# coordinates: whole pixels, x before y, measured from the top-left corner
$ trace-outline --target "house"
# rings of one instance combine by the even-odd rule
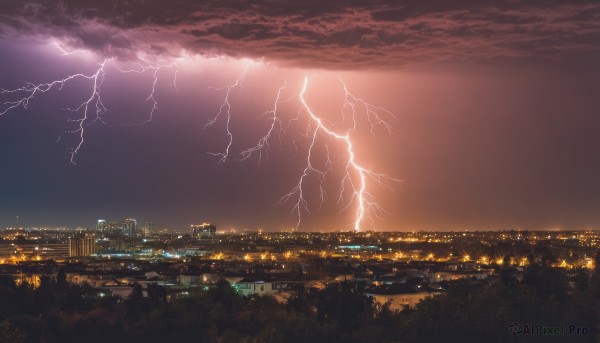
[[[414,308],[418,303],[424,299],[432,297],[441,293],[441,291],[426,288],[420,285],[414,287],[402,284],[389,285],[391,286],[376,287],[369,289],[365,292],[365,295],[372,297],[374,302],[382,306],[387,304],[392,311],[400,311],[406,308]]]
[[[246,278],[232,284],[233,287],[244,296],[254,295],[265,296],[273,296],[279,293],[286,292],[294,289],[295,282],[285,281],[272,281],[254,280]]]

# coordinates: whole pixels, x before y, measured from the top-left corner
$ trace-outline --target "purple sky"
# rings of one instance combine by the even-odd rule
[[[600,5],[592,1],[473,1],[439,2],[403,1],[254,2],[140,1],[63,1],[49,7],[43,1],[8,1],[0,3],[0,89],[16,89],[27,82],[44,83],[78,73],[93,74],[104,59],[108,59],[100,94],[107,109],[102,122],[85,122],[85,140],[72,165],[68,151],[79,143],[72,119],[81,116],[61,109],[80,105],[90,95],[90,80],[76,80],[32,99],[27,109],[17,108],[0,117],[0,226],[11,226],[18,214],[23,225],[92,225],[97,218],[119,219],[128,215],[169,227],[184,227],[195,222],[212,221],[221,228],[276,229],[296,227],[295,200],[280,205],[278,200],[295,186],[306,164],[310,120],[298,97],[304,75],[310,77],[306,98],[312,108],[329,123],[340,121],[344,98],[343,80],[352,93],[390,111],[396,118],[381,112],[391,127],[391,137],[381,125],[371,133],[370,123],[362,116],[351,136],[359,164],[402,181],[389,183],[391,190],[368,181],[368,191],[387,213],[363,222],[363,229],[398,230],[600,228],[600,162],[597,151],[600,146]],[[337,201],[346,158],[344,145],[320,135],[313,163],[323,166],[326,143],[332,159],[338,161],[324,180],[327,197],[321,207],[316,174],[309,177],[304,187],[309,211],[302,211],[301,230],[351,229],[355,219],[356,202],[341,212]],[[272,109],[278,89],[286,84],[279,110],[284,131],[278,127],[271,138],[269,154],[239,162],[240,152],[257,143],[271,125],[265,111]],[[233,84],[247,68],[245,81],[230,93],[232,142],[230,160],[223,163],[207,152],[221,152],[228,142],[223,118],[204,130],[223,102],[225,90],[213,89]],[[145,124],[152,105],[146,98],[152,88],[153,72],[121,74],[118,69],[136,69],[143,60],[165,64],[178,61],[177,88],[173,85],[175,70],[166,66],[158,72],[155,98],[159,106],[151,121]],[[62,55],[50,42],[85,53]],[[13,95],[4,93],[1,102],[14,100]],[[337,127],[340,133],[348,128],[348,120]]]

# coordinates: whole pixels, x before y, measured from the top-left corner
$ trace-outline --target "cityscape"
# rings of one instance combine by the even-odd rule
[[[597,287],[594,271],[599,260],[600,231],[531,231],[509,230],[497,231],[401,232],[349,231],[327,232],[303,232],[295,230],[272,232],[242,230],[223,232],[211,223],[193,224],[182,230],[157,229],[151,222],[139,222],[132,217],[117,221],[100,219],[88,228],[33,228],[13,227],[0,230],[0,276],[20,288],[25,287],[33,292],[65,282],[93,301],[113,300],[114,304],[129,304],[139,291],[140,297],[171,304],[203,294],[210,294],[224,285],[235,296],[247,299],[269,298],[277,306],[288,309],[309,294],[317,297],[335,289],[341,297],[346,286],[357,299],[367,299],[377,318],[387,311],[405,319],[421,311],[422,302],[446,298],[461,288],[477,292],[499,291],[511,283],[527,285],[542,292],[554,287],[565,296],[578,296]],[[560,334],[588,337],[594,332],[592,327],[581,324],[563,330]],[[309,312],[320,317],[322,310],[317,302]],[[429,334],[421,332],[422,337],[437,340],[439,333]],[[379,334],[371,337],[375,340],[395,337]],[[553,276],[559,284],[546,284]],[[400,331],[398,338],[406,338],[407,332]],[[315,337],[325,338],[326,333],[320,332]],[[362,339],[346,335],[346,339]],[[234,335],[234,341],[243,338]]]
[[[596,0],[367,0],[218,0],[0,0],[0,343],[194,343],[393,343],[600,342],[600,25],[600,3]]]

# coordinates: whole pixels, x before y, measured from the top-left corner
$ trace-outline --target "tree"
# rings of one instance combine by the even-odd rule
[[[229,282],[221,278],[215,285],[215,287],[209,290],[209,295],[212,301],[222,304],[229,313],[233,310],[235,304],[239,301],[240,297],[231,286]]]
[[[526,268],[523,277],[523,284],[534,290],[538,298],[546,300],[543,306],[540,306],[546,310],[545,315],[549,317],[556,317],[563,311],[567,303],[567,292],[568,284],[566,276],[563,270],[542,264],[535,264]]]
[[[137,283],[136,283],[133,285],[132,292],[129,297],[129,300],[132,302],[141,302],[143,299],[143,289],[141,285]]]
[[[58,288],[63,290],[67,288],[68,284],[67,285],[66,273],[64,268],[60,268],[57,274],[56,283],[57,281],[57,286]]]
[[[10,342],[35,343],[40,342],[42,335],[43,325],[40,319],[27,315],[18,315],[5,320],[0,325],[0,342]]]
[[[349,282],[343,282],[340,284],[328,285],[323,291],[318,294],[316,306],[318,320],[322,323],[329,321],[333,321],[337,323],[343,331],[348,332],[357,328],[361,319],[369,312],[373,313],[373,303],[372,298],[367,297],[358,290],[352,287]]]
[[[156,283],[150,283],[147,290],[150,301],[153,305],[163,304],[166,303],[167,299],[167,292],[166,288]]]
[[[575,269],[575,274],[574,278],[575,286],[576,289],[581,292],[587,292],[589,288],[590,280],[590,273],[588,269],[583,267],[579,267]]]
[[[591,276],[590,281],[590,287],[593,294],[597,296],[598,299],[600,299],[600,250],[598,250],[595,256],[594,261],[594,270]]]

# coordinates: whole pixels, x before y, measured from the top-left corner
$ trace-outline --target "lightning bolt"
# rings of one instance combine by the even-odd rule
[[[338,203],[342,212],[355,205],[353,229],[357,231],[365,227],[365,220],[373,221],[373,217],[380,218],[379,214],[385,212],[368,190],[370,182],[391,188],[390,184],[398,180],[364,167],[356,154],[353,133],[357,130],[361,115],[371,124],[371,134],[375,135],[375,128],[382,125],[391,135],[391,126],[383,117],[394,115],[384,108],[372,104],[350,92],[343,80],[339,78],[344,94],[344,100],[341,110],[342,122],[332,124],[319,115],[308,103],[305,96],[308,90],[309,79],[305,75],[300,92],[286,99],[284,99],[288,86],[286,81],[278,88],[272,108],[263,112],[270,124],[264,135],[258,139],[257,143],[239,153],[239,161],[245,161],[257,155],[259,164],[264,154],[268,156],[271,145],[270,141],[278,130],[281,143],[281,135],[285,134],[291,123],[300,120],[301,115],[305,114],[307,118],[306,131],[303,135],[310,143],[306,152],[306,163],[297,182],[291,190],[281,198],[279,202],[288,202],[294,199],[292,211],[297,217],[297,228],[301,224],[303,213],[310,213],[307,196],[306,180],[311,177],[316,177],[319,183],[319,193],[322,206],[326,198],[325,183],[327,175],[333,173],[333,165],[344,160],[344,171],[340,181]],[[27,109],[31,101],[37,97],[52,90],[62,90],[66,84],[78,79],[90,81],[89,95],[76,107],[63,109],[79,116],[67,118],[67,122],[76,124],[74,128],[64,132],[78,136],[77,144],[69,150],[71,164],[76,164],[75,159],[85,142],[86,128],[99,122],[107,124],[102,116],[108,111],[101,96],[103,83],[107,74],[106,65],[113,60],[106,59],[90,74],[79,73],[73,74],[61,79],[39,84],[27,83],[22,87],[8,90],[0,88],[0,95],[10,98],[0,106],[0,117],[19,108]],[[208,128],[224,117],[227,143],[221,152],[208,152],[212,155],[219,157],[219,163],[229,160],[234,138],[231,128],[232,114],[231,100],[234,90],[241,90],[248,71],[247,66],[234,83],[219,88],[211,87],[211,89],[224,92],[223,100],[216,113],[203,128]],[[148,123],[159,108],[156,95],[160,72],[168,67],[174,70],[173,85],[176,91],[178,67],[176,62],[168,64],[154,64],[140,57],[137,69],[121,69],[115,64],[115,69],[124,74],[136,73],[137,74],[152,73],[151,87],[145,101],[151,104],[148,119],[136,125]],[[286,129],[282,128],[281,106],[294,98],[298,98],[299,108],[296,117],[289,120]],[[335,142],[343,149],[343,154],[333,161],[328,142]],[[316,149],[321,143],[326,153],[326,163],[317,163],[315,159]],[[55,43],[51,43],[63,56],[87,52],[78,50],[70,51]],[[348,117],[351,123],[350,127],[341,129],[337,126],[347,125]],[[294,140],[294,146],[299,149]]]
[[[138,125],[148,124],[147,123],[153,120],[154,112],[158,110],[158,102],[155,96],[157,84],[159,79],[158,74],[162,69],[166,68],[170,68],[174,69],[173,86],[176,91],[177,87],[176,83],[177,79],[177,74],[179,70],[178,64],[175,62],[168,64],[153,64],[145,60],[140,58],[140,60],[146,63],[146,65],[138,64],[139,69],[131,69],[127,70],[117,69],[122,73],[126,74],[129,73],[133,73],[142,74],[148,71],[153,71],[153,79],[151,89],[145,101],[152,103],[152,107],[150,110],[148,119],[145,120],[137,124]]]
[[[296,196],[297,201],[292,209],[297,213],[298,220],[297,227],[300,223],[303,209],[310,213],[304,194],[304,184],[307,177],[311,174],[316,174],[319,180],[320,186],[321,203],[325,196],[323,185],[326,174],[331,171],[332,161],[329,156],[329,151],[327,147],[327,160],[325,169],[316,168],[313,163],[313,151],[320,133],[341,143],[345,149],[347,156],[347,160],[345,168],[345,173],[342,179],[340,189],[340,196],[338,201],[345,210],[355,201],[357,205],[353,229],[357,231],[362,228],[365,217],[369,212],[373,212],[378,218],[378,213],[384,210],[367,190],[367,179],[371,179],[382,185],[386,185],[386,181],[399,181],[366,168],[358,163],[353,144],[351,134],[357,128],[356,109],[358,105],[364,106],[368,121],[372,124],[371,132],[374,133],[374,121],[385,126],[390,131],[390,125],[381,118],[378,111],[388,111],[380,107],[375,106],[355,96],[349,92],[344,82],[340,79],[344,89],[345,97],[342,113],[344,113],[346,108],[350,108],[352,116],[352,127],[342,133],[337,132],[326,125],[323,119],[319,117],[307,102],[305,96],[308,86],[308,77],[305,76],[299,99],[313,126],[310,145],[308,149],[305,167],[295,187],[287,194],[282,197],[283,202],[289,201],[292,197]],[[346,186],[350,187],[352,195],[350,200],[345,204],[343,198]]]
[[[90,51],[83,50],[77,49],[79,50],[68,50],[59,43],[55,41],[52,42],[48,44],[55,48],[62,54],[60,55],[65,56],[77,54],[81,53],[82,54],[88,54],[89,52]]]
[[[86,76],[86,78],[93,80],[93,85],[90,97],[78,107],[74,109],[67,108],[68,111],[75,112],[83,111],[82,117],[78,119],[72,119],[68,120],[78,123],[78,129],[66,132],[79,134],[79,140],[75,148],[70,151],[70,161],[72,164],[76,164],[74,158],[81,148],[84,142],[85,125],[89,118],[90,106],[96,107],[94,112],[95,116],[91,119],[91,123],[87,126],[94,124],[107,110],[102,101],[101,96],[101,90],[100,88],[106,74],[104,68],[107,61],[106,59],[100,64],[100,68],[96,72],[96,73],[90,76]]]
[[[340,76],[338,78],[344,89],[344,104],[342,109],[342,113],[345,118],[345,113],[347,108],[351,109],[351,114],[353,122],[353,130],[356,130],[356,125],[357,107],[363,107],[368,120],[371,126],[371,134],[375,136],[375,129],[376,125],[384,126],[388,133],[388,135],[391,135],[391,125],[383,119],[380,113],[384,113],[394,118],[396,117],[393,113],[383,107],[374,105],[369,103],[363,99],[356,96],[350,93],[345,83]]]
[[[8,101],[4,102],[5,108],[0,112],[0,116],[4,115],[10,111],[20,107],[27,109],[29,105],[30,101],[34,99],[36,95],[45,93],[55,88],[61,90],[66,83],[76,79],[85,79],[93,81],[90,96],[74,109],[70,108],[65,109],[71,112],[82,112],[82,117],[77,119],[68,119],[68,121],[77,123],[77,128],[73,130],[68,130],[65,132],[78,134],[80,138],[78,143],[70,152],[70,162],[75,164],[74,158],[84,142],[85,127],[92,124],[100,118],[102,114],[106,112],[106,108],[102,102],[100,88],[106,74],[104,69],[108,60],[104,60],[93,74],[87,75],[79,73],[68,76],[65,78],[47,83],[36,84],[28,83],[23,87],[11,90],[0,89],[0,94],[23,94],[23,97],[14,101]],[[91,117],[93,111],[94,117]],[[90,108],[94,107],[95,111]]]
[[[74,113],[80,113],[80,118],[67,118],[68,122],[75,123],[75,129],[65,130],[65,133],[78,135],[78,140],[74,147],[68,149],[71,164],[76,164],[75,160],[76,156],[84,144],[86,128],[99,121],[103,124],[107,124],[101,116],[107,112],[107,108],[103,103],[101,95],[101,88],[106,75],[106,65],[112,59],[105,59],[100,63],[98,68],[91,74],[76,73],[61,79],[39,84],[27,83],[22,87],[10,90],[0,89],[0,95],[12,96],[17,100],[5,101],[0,109],[0,117],[17,108],[28,109],[30,102],[37,96],[55,89],[59,91],[68,83],[77,79],[91,80],[90,95],[74,108],[63,108],[63,110]],[[168,64],[153,64],[140,58],[146,65],[139,64],[140,70],[124,70],[116,68],[120,73],[136,73],[141,74],[147,71],[153,71],[153,80],[151,90],[146,100],[152,104],[148,119],[137,125],[144,124],[152,120],[154,113],[158,108],[158,102],[155,96],[158,79],[158,73],[165,68],[171,68],[175,69],[173,85],[176,89],[178,66],[175,62]],[[62,55],[70,55],[78,53],[89,53],[82,50],[69,51],[56,42],[52,42],[51,45],[59,50]]]
[[[209,152],[209,154],[215,156],[220,157],[219,163],[225,162],[229,157],[230,150],[233,142],[233,135],[230,128],[231,118],[231,108],[230,97],[232,89],[240,88],[246,76],[248,68],[245,68],[240,77],[234,83],[220,88],[210,87],[212,89],[219,91],[225,90],[225,94],[223,102],[220,106],[218,111],[215,115],[204,127],[205,129],[215,124],[222,115],[226,115],[226,133],[228,138],[228,142],[226,146],[222,152],[217,153]]]
[[[385,211],[374,199],[371,193],[367,189],[368,179],[391,189],[390,183],[398,180],[373,171],[364,167],[359,163],[355,153],[351,133],[357,130],[359,114],[363,113],[371,126],[371,133],[375,136],[375,127],[381,124],[391,135],[391,125],[384,120],[383,114],[393,116],[391,112],[382,107],[374,105],[351,93],[343,80],[339,77],[344,93],[344,103],[342,107],[343,123],[349,115],[352,123],[350,128],[339,132],[331,126],[312,109],[305,98],[308,87],[308,77],[305,77],[301,90],[298,95],[301,108],[308,116],[307,131],[302,135],[310,140],[306,158],[306,164],[296,184],[288,193],[281,197],[279,203],[286,203],[295,198],[291,211],[297,215],[296,228],[301,225],[303,212],[310,213],[309,204],[306,198],[306,180],[313,175],[317,178],[319,185],[320,207],[322,206],[327,196],[325,189],[326,176],[332,172],[333,165],[341,160],[344,156],[335,161],[331,159],[329,147],[325,142],[326,161],[322,167],[316,165],[314,159],[315,150],[319,143],[319,138],[323,136],[339,142],[344,149],[346,162],[344,169],[344,174],[341,180],[338,203],[342,211],[349,209],[351,205],[356,204],[356,211],[352,228],[357,231],[364,227],[364,221],[368,218],[373,223],[373,217],[381,218],[379,214]],[[280,113],[280,105],[293,99],[282,99],[282,94],[287,87],[287,81],[278,89],[272,109],[262,113],[269,116],[270,125],[265,134],[260,138],[256,144],[240,152],[240,160],[245,161],[256,153],[260,164],[263,153],[269,153],[270,144],[274,131],[278,128],[280,133],[287,131],[282,129]],[[217,113],[205,127],[213,125],[222,115],[226,117],[226,130],[228,138],[228,143],[223,152],[210,154],[220,157],[220,163],[226,161],[229,157],[234,134],[230,131],[231,113],[231,92],[236,88],[240,87],[246,76],[247,68],[234,83],[220,88],[212,88],[218,90],[225,90],[225,95]],[[351,194],[350,199],[346,202],[344,196],[348,190]],[[297,116],[289,121],[299,121],[300,111]]]
[[[265,115],[270,115],[271,124],[268,130],[264,136],[260,138],[257,144],[241,152],[241,159],[242,161],[246,160],[252,156],[256,151],[259,155],[258,162],[260,163],[262,156],[263,152],[268,154],[270,147],[269,141],[277,125],[279,125],[279,131],[282,132],[281,121],[278,111],[279,105],[283,103],[287,102],[291,100],[291,98],[283,100],[281,100],[282,92],[286,89],[287,85],[287,80],[278,90],[277,95],[272,110],[267,111],[262,114]]]

